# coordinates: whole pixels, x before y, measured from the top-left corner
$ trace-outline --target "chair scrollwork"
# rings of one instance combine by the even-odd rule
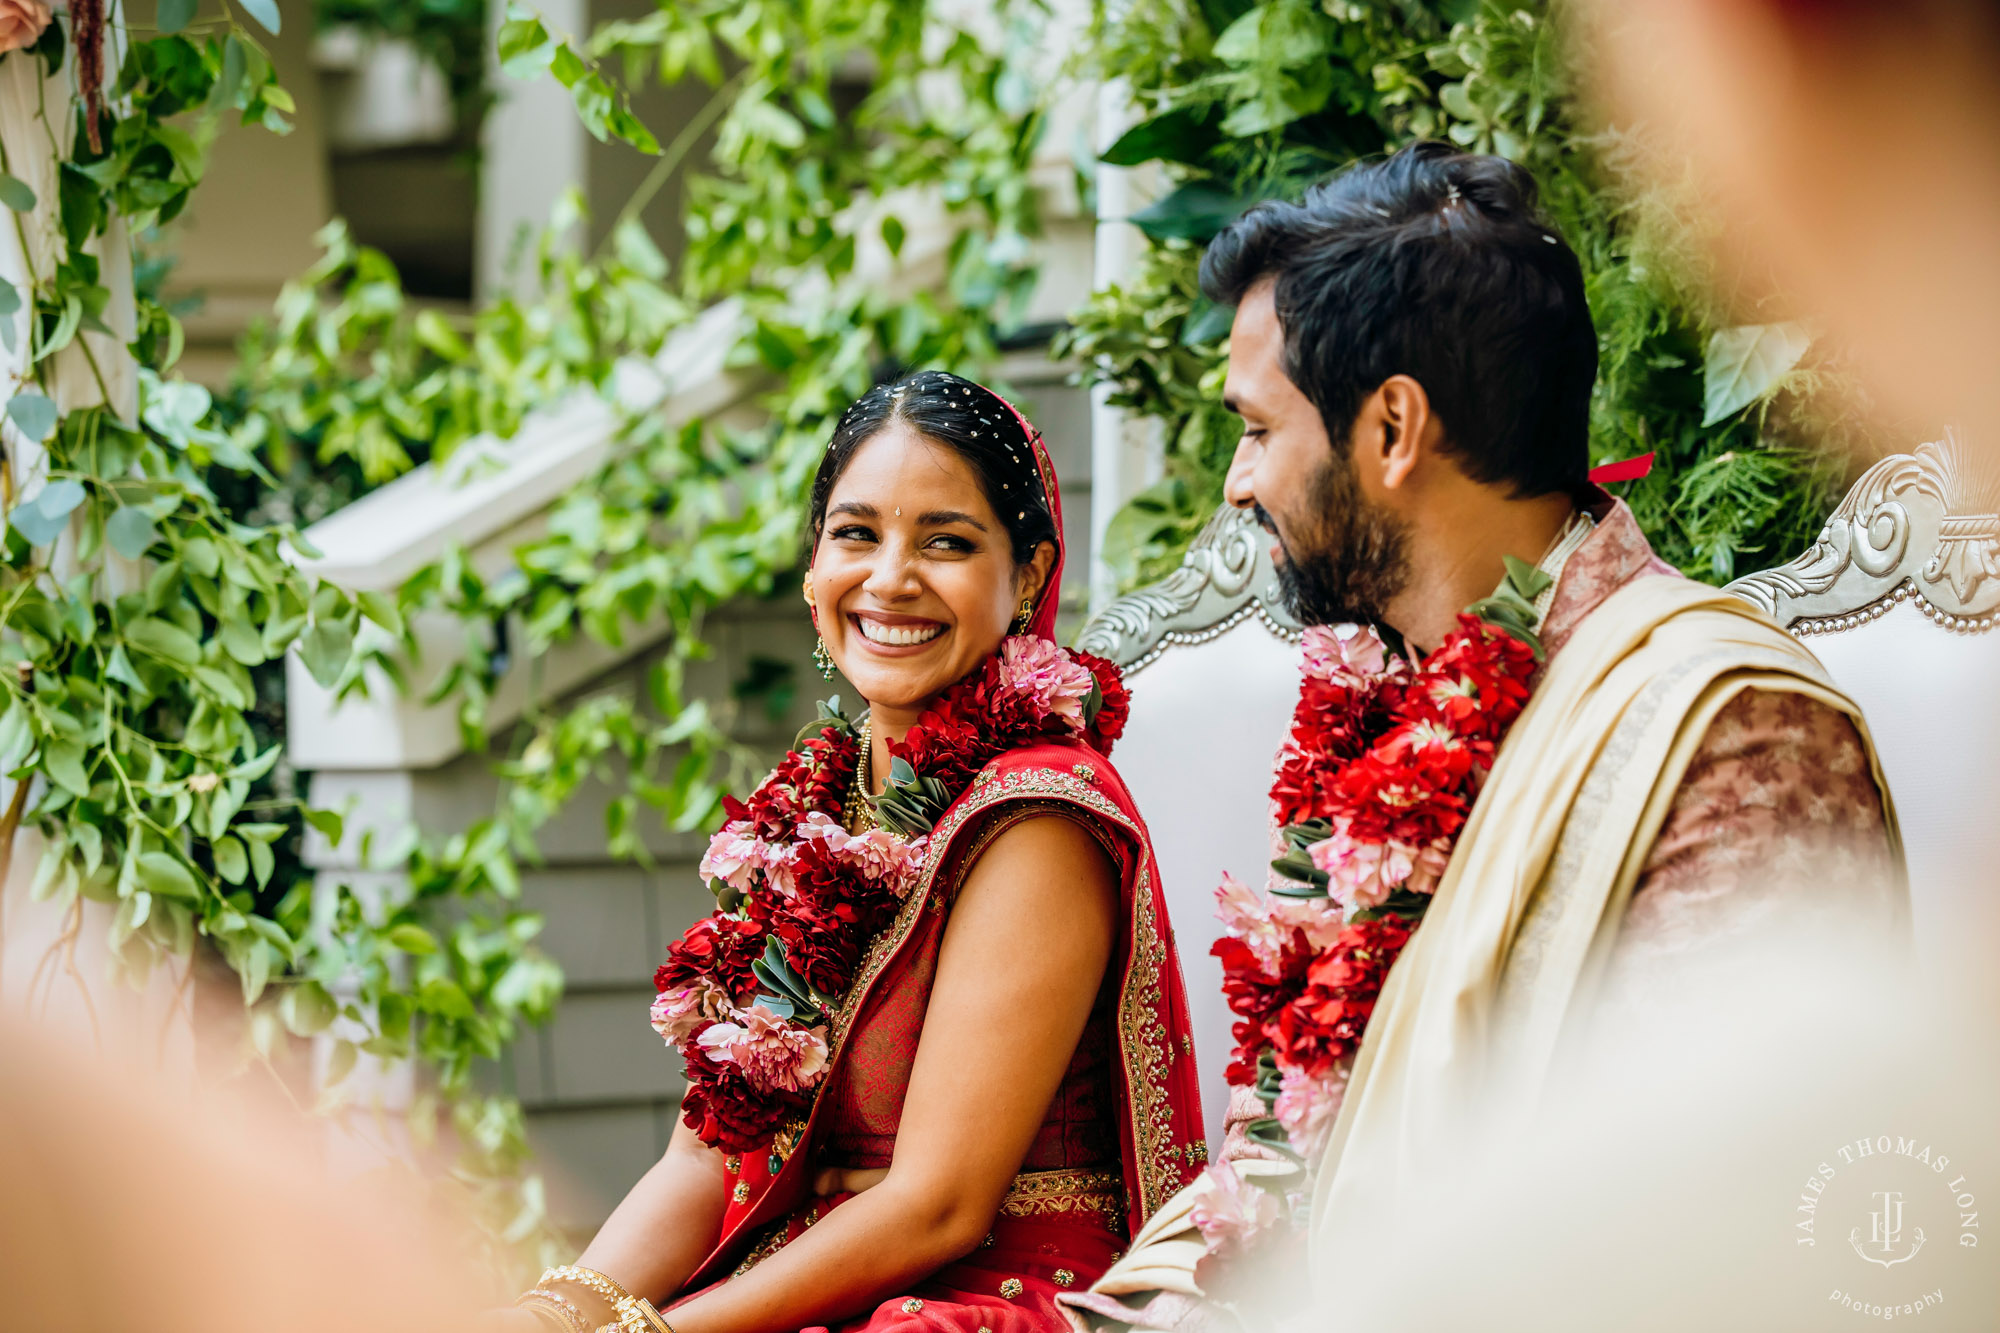
[[[1982,633],[2000,623],[2000,468],[1966,447],[1955,431],[1947,430],[1944,439],[1877,461],[1851,488],[1807,551],[1786,564],[1735,580],[1727,590],[1752,602],[1799,635],[1822,634],[1851,629],[1879,617],[1907,599],[1936,624],[1959,633]]]
[[[1220,507],[1186,551],[1181,566],[1163,579],[1113,601],[1087,623],[1077,638],[1078,648],[1118,662],[1130,676],[1155,661],[1172,645],[1205,642],[1254,616],[1275,636],[1297,643],[1302,630],[1283,606],[1264,535],[1249,512],[1226,505]]]

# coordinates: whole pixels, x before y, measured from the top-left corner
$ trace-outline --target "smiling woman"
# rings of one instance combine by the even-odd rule
[[[675,943],[657,977],[652,1023],[688,1062],[682,1125],[661,1162],[638,1183],[573,1268],[551,1270],[515,1318],[582,1331],[610,1319],[683,1333],[759,1333],[802,1328],[1067,1330],[1053,1297],[1088,1285],[1111,1264],[1138,1222],[1200,1169],[1205,1153],[1184,995],[1148,834],[1107,755],[1125,720],[1127,695],[1112,663],[1056,647],[1052,637],[1062,562],[1059,495],[1040,435],[997,394],[955,376],[929,371],[871,391],[842,417],[810,494],[813,559],[805,588],[824,647],[869,705],[858,725],[830,710],[747,801],[735,801],[702,866],[721,905]]]
[[[1034,441],[1010,406],[985,389],[941,372],[927,372],[873,391],[844,414],[814,483],[810,520],[816,539],[806,592],[829,655],[869,703],[883,762],[889,739],[900,739],[926,703],[997,650],[1011,623],[1024,632],[1031,609],[1049,582],[1056,555],[1056,528],[1038,474]]]

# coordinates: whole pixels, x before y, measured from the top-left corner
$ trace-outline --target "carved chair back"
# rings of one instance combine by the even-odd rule
[[[1224,1073],[1231,1044],[1231,1016],[1222,998],[1220,965],[1208,952],[1219,934],[1212,895],[1225,869],[1248,883],[1261,884],[1270,857],[1268,793],[1274,761],[1298,694],[1298,627],[1280,605],[1266,537],[1248,513],[1223,506],[1189,548],[1179,569],[1164,579],[1109,604],[1080,631],[1078,647],[1121,663],[1132,686],[1132,713],[1115,758],[1153,837],[1187,986],[1210,1138],[1219,1144],[1228,1094]]]
[[[1995,867],[2000,867],[2000,632],[2000,465],[1948,431],[1944,439],[1876,462],[1852,487],[1806,552],[1784,565],[1739,579],[1727,589],[1758,605],[1808,644],[1841,687],[1862,706],[1885,770],[1905,840],[1918,957],[1928,966],[1991,961],[1990,941],[2000,938],[2000,893],[1994,892]]]

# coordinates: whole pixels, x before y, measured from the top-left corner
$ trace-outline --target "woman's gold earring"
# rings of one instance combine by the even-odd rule
[[[829,680],[833,679],[835,672],[834,663],[822,637],[817,640],[812,656],[813,663],[823,678]]]
[[[1031,599],[1024,599],[1022,603],[1014,624],[1015,634],[1026,634],[1033,617],[1033,603]]]

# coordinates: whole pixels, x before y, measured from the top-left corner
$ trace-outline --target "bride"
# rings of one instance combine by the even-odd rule
[[[926,371],[869,392],[842,416],[810,491],[812,558],[804,589],[822,639],[815,660],[840,669],[868,706],[853,724],[829,709],[715,838],[702,866],[721,908],[686,931],[657,975],[653,1024],[686,1058],[689,1088],[673,1140],[572,1267],[551,1270],[509,1317],[522,1327],[752,1333],[808,1328],[1066,1331],[1054,1295],[1086,1288],[1120,1253],[1132,1228],[1199,1172],[1206,1157],[1184,995],[1148,835],[1106,754],[1124,721],[1127,697],[1113,665],[1052,642],[1063,557],[1060,498],[1048,452],[1029,422],[992,391],[953,375]]]

